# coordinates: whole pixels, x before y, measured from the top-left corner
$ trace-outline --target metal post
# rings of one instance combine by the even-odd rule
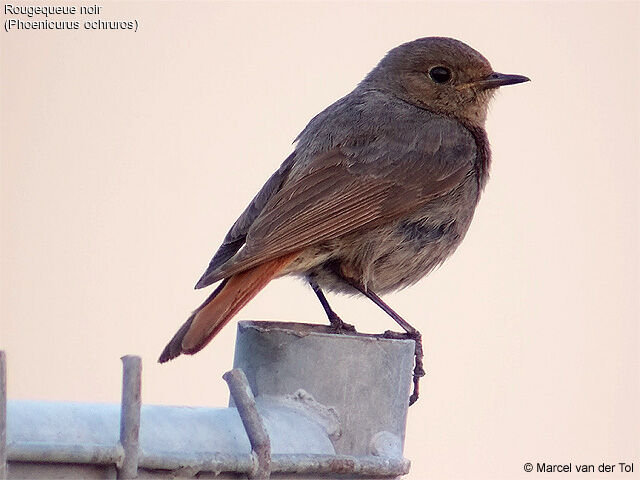
[[[139,448],[140,415],[141,403],[141,372],[142,366],[140,356],[128,355],[121,358],[123,365],[123,381],[120,426],[120,441],[124,450],[124,458],[122,464],[119,469],[119,479],[132,479],[137,477],[138,470]]]
[[[0,351],[0,480],[5,480],[7,476],[7,455],[6,432],[7,390],[6,389],[6,356],[4,351]]]
[[[373,438],[382,431],[395,436],[402,452],[411,387],[415,345],[413,341],[383,338],[379,335],[351,334],[337,334],[327,326],[295,323],[247,321],[239,322],[234,365],[245,372],[252,390],[257,397],[264,395],[286,396],[302,388],[323,405],[336,408],[343,435],[333,442],[337,454],[361,456],[371,454]]]
[[[258,463],[257,467],[250,477],[255,479],[262,480],[269,479],[271,467],[271,452],[270,439],[265,427],[263,420],[258,412],[255,400],[247,379],[243,371],[239,369],[234,369],[223,374],[223,379],[227,382],[231,394],[248,436],[253,451],[257,457]]]

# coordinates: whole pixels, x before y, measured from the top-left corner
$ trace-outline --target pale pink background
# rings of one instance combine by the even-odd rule
[[[405,455],[413,461],[411,479],[507,479],[556,477],[522,471],[524,462],[593,463],[635,462],[635,474],[589,474],[588,478],[638,477],[640,470],[638,183],[640,154],[639,49],[640,8],[638,3],[254,3],[103,3],[103,19],[139,19],[139,32],[2,32],[1,303],[0,347],[8,352],[10,398],[98,401],[119,401],[121,354],[141,354],[144,362],[144,402],[154,403],[225,406],[228,393],[220,375],[232,365],[235,321],[202,353],[161,366],[154,362],[166,342],[207,292],[191,290],[231,223],[291,149],[291,141],[313,115],[352,89],[390,47],[418,37],[440,34],[459,38],[485,54],[498,71],[530,75],[532,83],[505,88],[495,99],[487,127],[493,147],[493,173],[466,240],[453,258],[426,280],[386,299],[424,333],[427,369],[421,401],[410,410]],[[312,292],[298,280],[275,281],[238,315],[238,319],[276,319],[324,322],[324,315]],[[366,300],[332,297],[337,312],[363,330],[377,332],[391,327],[391,321]]]

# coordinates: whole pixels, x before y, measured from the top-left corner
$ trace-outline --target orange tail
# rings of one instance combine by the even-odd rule
[[[187,321],[179,330],[165,348],[158,361],[163,363],[176,357],[183,353],[188,354],[195,354],[207,345],[213,338],[231,319],[241,308],[245,305],[297,256],[297,252],[265,263],[246,271],[234,275],[224,280],[199,308],[194,312]]]

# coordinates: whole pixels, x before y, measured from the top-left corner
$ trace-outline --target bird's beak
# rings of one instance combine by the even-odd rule
[[[473,83],[473,85],[482,89],[488,89],[530,81],[528,77],[520,75],[512,74],[505,74],[494,72],[482,80]]]

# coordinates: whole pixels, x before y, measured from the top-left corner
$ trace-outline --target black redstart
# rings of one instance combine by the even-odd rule
[[[223,326],[273,278],[291,274],[304,277],[315,291],[335,331],[352,330],[330,307],[322,291],[361,293],[370,298],[402,326],[406,333],[399,335],[417,340],[412,403],[417,399],[418,378],[423,375],[420,334],[377,296],[415,283],[452,254],[465,235],[487,178],[490,164],[490,148],[484,127],[489,101],[497,87],[529,81],[525,76],[496,73],[481,54],[454,38],[427,37],[393,48],[353,91],[314,117],[296,139],[296,149],[270,178],[234,224],[195,287],[200,288],[222,281],[204,303],[197,308],[164,349],[158,361],[165,362],[183,353],[193,354],[204,348]]]

